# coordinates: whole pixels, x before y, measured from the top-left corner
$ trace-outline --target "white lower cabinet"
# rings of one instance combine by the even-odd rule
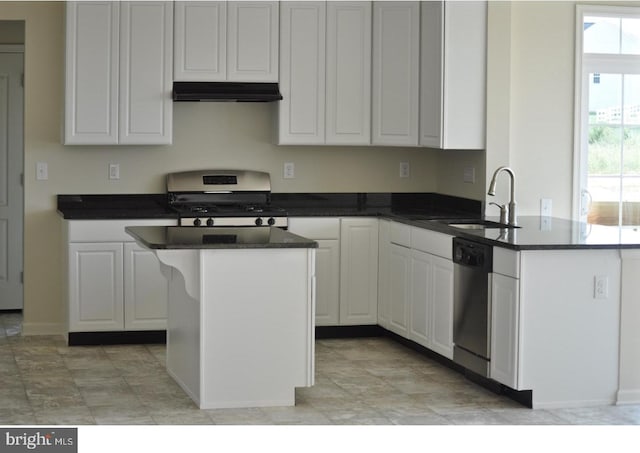
[[[140,246],[136,243],[124,243],[124,330],[161,330],[166,328],[166,324],[168,301],[168,281],[162,273],[159,261],[153,252]]]
[[[69,331],[93,331],[122,330],[124,318],[123,309],[123,243],[70,243],[69,248]]]
[[[289,231],[317,241],[319,246],[316,252],[316,325],[321,326],[350,325],[372,325],[377,323],[378,261],[378,220],[373,218],[304,217],[291,217],[289,221]]]
[[[417,250],[412,250],[411,255],[410,305],[411,309],[410,315],[409,338],[414,341],[448,358],[453,358],[453,340],[452,336],[453,316],[453,261]]]
[[[378,274],[378,220],[369,218],[343,218],[341,222],[340,263],[341,272],[340,285],[340,324],[353,325],[377,324]]]
[[[395,333],[430,349],[448,358],[453,357],[453,263],[451,259],[451,246],[452,236],[391,221],[381,221],[380,232],[379,295],[378,321],[381,326]]]
[[[492,275],[491,294],[491,350],[490,377],[495,380],[514,389],[518,388],[518,359],[519,353],[518,349],[519,319],[519,293],[520,281],[516,278],[495,273]]]
[[[164,330],[166,326],[168,299],[168,282],[161,271],[159,262],[152,252],[137,245],[124,231],[124,226],[147,224],[176,224],[171,220],[149,221],[93,220],[65,221],[65,234],[68,253],[68,268],[67,283],[69,332]]]
[[[390,303],[390,315],[388,325],[388,329],[393,332],[404,337],[408,337],[408,328],[410,308],[409,303],[410,285],[411,249],[391,243],[390,247],[389,260],[389,281]]]

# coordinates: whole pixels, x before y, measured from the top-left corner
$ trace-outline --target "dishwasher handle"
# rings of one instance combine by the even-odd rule
[[[452,249],[453,263],[478,269],[488,273],[492,272],[493,258],[493,247],[489,245],[464,238],[454,237],[452,241]]]

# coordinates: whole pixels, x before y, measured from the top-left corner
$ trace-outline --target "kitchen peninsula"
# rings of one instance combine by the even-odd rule
[[[169,300],[167,324],[167,371],[202,409],[272,406],[290,406],[295,404],[295,387],[311,386],[314,382],[314,340],[315,242],[275,227],[233,228],[151,227],[127,227],[126,231],[145,247],[152,249],[162,264],[162,271],[169,281]]]

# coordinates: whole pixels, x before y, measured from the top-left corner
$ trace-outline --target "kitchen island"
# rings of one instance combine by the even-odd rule
[[[295,404],[295,387],[313,386],[314,377],[315,242],[274,227],[230,228],[151,227],[127,227],[126,232],[135,238],[138,243],[154,251],[163,266],[163,272],[169,281],[169,299],[167,337],[167,371],[201,409],[271,406],[290,406]]]

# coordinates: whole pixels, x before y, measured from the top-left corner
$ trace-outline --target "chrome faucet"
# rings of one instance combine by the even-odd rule
[[[488,195],[493,196],[495,195],[496,184],[496,180],[499,173],[503,171],[507,172],[510,176],[510,200],[508,204],[508,225],[513,226],[517,226],[516,204],[515,197],[515,176],[513,171],[511,168],[504,166],[497,168],[494,173],[491,181],[489,186]]]

